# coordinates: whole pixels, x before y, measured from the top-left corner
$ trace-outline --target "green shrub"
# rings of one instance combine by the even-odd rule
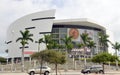
[[[91,58],[86,58],[87,63],[88,62],[91,62]],[[84,61],[84,58],[80,58],[81,61]],[[79,60],[79,58],[75,58],[75,60]]]
[[[7,62],[6,59],[7,58],[0,57],[0,62],[1,64],[5,64]]]

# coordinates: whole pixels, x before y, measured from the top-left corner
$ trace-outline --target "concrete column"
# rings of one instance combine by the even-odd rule
[[[13,65],[14,67],[14,58],[12,56],[11,61],[11,69],[12,73],[14,70]]]

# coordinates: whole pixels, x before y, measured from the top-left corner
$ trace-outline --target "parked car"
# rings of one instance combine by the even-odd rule
[[[81,70],[81,73],[85,73],[83,74],[88,73],[103,73],[104,72],[103,69],[102,65],[92,65],[94,66],[86,67],[86,68]]]
[[[51,73],[51,68],[47,66],[41,66],[43,67],[38,67],[31,69],[28,70],[28,73],[29,75],[40,74],[40,68],[41,70],[41,74],[48,75],[49,75],[50,71]]]

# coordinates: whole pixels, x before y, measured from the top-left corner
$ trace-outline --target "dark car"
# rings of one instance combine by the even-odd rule
[[[94,66],[87,67],[81,70],[81,73],[85,73],[83,74],[88,73],[103,73],[104,72],[103,69],[102,65],[92,65]]]

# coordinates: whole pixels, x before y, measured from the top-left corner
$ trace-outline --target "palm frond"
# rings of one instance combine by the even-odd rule
[[[16,40],[17,43],[18,41],[23,39],[24,38],[20,37]]]

